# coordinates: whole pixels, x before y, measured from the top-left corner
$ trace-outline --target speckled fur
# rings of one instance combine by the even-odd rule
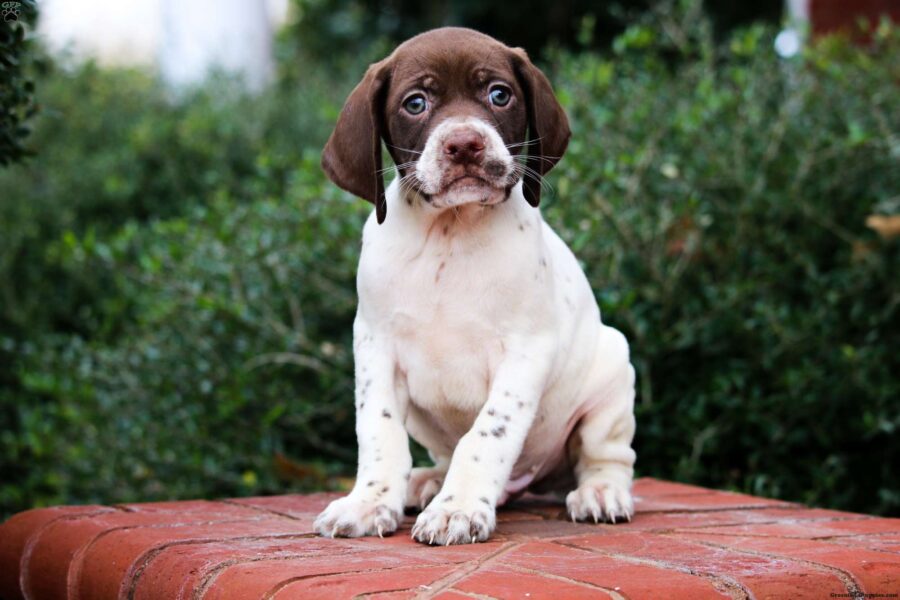
[[[356,485],[349,495],[332,503],[316,520],[316,530],[327,536],[385,535],[395,530],[405,505],[423,508],[412,531],[415,539],[432,545],[486,541],[495,527],[495,508],[510,496],[533,488],[567,490],[566,506],[573,520],[630,520],[633,510],[630,492],[635,454],[630,446],[634,432],[634,377],[625,336],[603,324],[591,289],[574,255],[526,199],[521,180],[510,187],[488,183],[483,190],[442,188],[441,140],[455,126],[480,128],[486,141],[485,153],[507,166],[502,176],[515,179],[507,140],[489,121],[470,115],[453,115],[432,126],[423,142],[416,177],[430,187],[407,187],[395,179],[385,193],[388,218],[379,226],[374,212],[365,225],[357,280],[359,303],[354,328],[359,465]],[[428,469],[411,469],[408,434],[428,449],[436,465]]]

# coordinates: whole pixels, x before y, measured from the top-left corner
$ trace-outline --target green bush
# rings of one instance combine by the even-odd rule
[[[296,87],[281,87],[264,97],[247,97],[228,80],[216,80],[203,88],[175,97],[154,78],[138,71],[101,69],[88,63],[71,70],[52,65],[41,85],[38,99],[45,108],[36,122],[32,142],[40,151],[35,158],[0,172],[0,343],[0,471],[10,475],[0,480],[0,513],[32,505],[90,497],[117,489],[111,482],[92,486],[85,473],[103,471],[97,462],[118,444],[118,431],[105,438],[111,447],[93,445],[79,435],[116,420],[109,418],[115,408],[105,401],[100,406],[89,377],[80,372],[89,354],[107,344],[122,343],[145,318],[144,293],[122,286],[123,276],[134,271],[119,265],[93,264],[92,259],[125,231],[140,232],[142,240],[155,240],[155,235],[219,197],[243,211],[246,203],[287,196],[291,186],[312,176],[321,184],[317,163],[303,157],[303,152],[324,143],[346,90],[336,89],[314,65],[302,64],[292,70],[305,83],[301,94]],[[139,493],[125,475],[117,482],[131,499]],[[145,266],[149,256],[135,252],[126,256]],[[178,483],[156,494],[178,493]],[[145,420],[128,425],[138,432]],[[117,370],[110,358],[100,363]],[[160,403],[163,413],[174,406]]]
[[[118,296],[131,300],[134,319],[123,332],[107,342],[90,344],[78,337],[57,337],[25,359],[36,367],[20,373],[28,394],[43,401],[19,407],[25,429],[39,432],[17,449],[29,459],[24,477],[52,478],[58,499],[155,498],[278,490],[272,464],[274,454],[321,457],[317,464],[307,465],[307,486],[321,486],[330,462],[350,463],[355,458],[345,430],[352,430],[353,413],[344,400],[352,395],[352,362],[349,320],[356,306],[352,284],[356,244],[348,244],[358,233],[364,217],[363,208],[324,185],[317,172],[317,155],[304,158],[283,199],[261,197],[252,203],[239,203],[224,193],[185,216],[141,226],[128,225],[107,239],[66,237],[54,250],[68,269],[105,271]]]
[[[28,154],[24,142],[30,131],[26,121],[37,112],[34,97],[34,85],[29,72],[33,62],[32,43],[28,37],[26,24],[33,25],[37,13],[35,0],[21,0],[8,9],[15,11],[8,21],[5,14],[0,21],[0,167],[20,160]]]
[[[554,75],[573,120],[574,141],[555,178],[560,199],[545,211],[585,265],[607,319],[627,332],[639,376],[637,468],[645,473],[828,506],[885,513],[900,511],[900,490],[894,469],[900,460],[897,430],[900,425],[898,240],[883,240],[865,226],[867,214],[900,213],[900,105],[894,67],[900,57],[897,32],[883,25],[875,47],[865,50],[827,39],[797,62],[781,62],[773,54],[771,32],[757,28],[740,32],[718,50],[700,29],[673,20],[662,31],[637,25],[618,41],[618,57],[558,56]]]
[[[890,466],[898,464],[898,324],[897,241],[878,237],[864,225],[868,214],[898,212],[900,118],[893,67],[900,59],[900,36],[882,26],[869,49],[827,39],[793,62],[774,57],[770,30],[745,29],[717,47],[705,28],[668,17],[664,24],[637,24],[617,41],[615,54],[553,52],[547,68],[570,115],[575,134],[567,156],[552,174],[544,215],[581,258],[608,322],[627,332],[638,373],[638,472],[835,507],[892,514],[900,510],[900,488]],[[33,220],[52,223],[4,254],[32,283],[23,289],[36,325],[8,316],[0,341],[8,366],[0,371],[0,471],[0,512],[60,501],[110,501],[254,493],[335,485],[332,475],[352,472],[354,463],[351,334],[360,228],[369,206],[336,190],[318,170],[318,153],[343,98],[362,69],[328,79],[306,64],[309,76],[258,101],[206,91],[174,102],[141,77],[90,69],[62,77],[55,102],[63,116],[86,107],[81,119],[42,117],[44,154],[31,165],[0,176],[17,194],[0,198],[3,214],[25,215],[2,223],[2,236],[21,236]],[[105,129],[87,116],[115,114]],[[55,306],[60,318],[48,321],[40,313]],[[77,102],[64,90],[80,85]]]

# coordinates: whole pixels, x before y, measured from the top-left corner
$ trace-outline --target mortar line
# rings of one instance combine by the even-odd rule
[[[461,564],[450,574],[432,584],[432,588],[415,596],[416,600],[432,598],[438,594],[446,590],[465,577],[491,562],[495,559],[521,546],[525,542],[515,542],[511,541],[506,543],[495,551],[485,556],[479,557]]]
[[[797,558],[761,551],[739,548],[716,543],[697,540],[690,540],[694,543],[697,543],[711,548],[722,549],[759,557],[779,560],[800,563],[818,570],[828,572],[834,575],[843,583],[851,597],[863,597],[864,595],[860,584],[851,573],[840,568],[810,560]]]
[[[570,578],[565,576],[520,566],[504,563],[503,566],[508,569],[561,581],[567,583],[594,590],[600,590],[607,593],[615,600],[630,600],[627,595],[620,591],[588,582]]]
[[[685,566],[679,565],[656,559],[641,558],[629,555],[610,552],[605,552],[579,546],[560,540],[550,540],[550,542],[566,547],[616,559],[631,563],[684,573],[709,581],[716,589],[725,593],[735,600],[748,600],[755,598],[746,587],[738,581],[728,576],[707,572],[698,571]]]

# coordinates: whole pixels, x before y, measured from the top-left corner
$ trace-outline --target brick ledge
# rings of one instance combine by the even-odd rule
[[[615,598],[820,598],[886,594],[895,598],[900,590],[900,520],[813,508],[751,496],[644,478],[635,483],[637,515],[632,523],[615,525],[574,524],[565,520],[562,504],[531,498],[499,511],[497,532],[489,542],[475,545],[428,548],[409,539],[413,517],[407,517],[399,532],[390,538],[322,539],[312,533],[313,518],[336,494],[293,495],[225,500],[43,508],[19,513],[0,526],[0,599],[169,599],[341,598],[361,595],[382,598]]]

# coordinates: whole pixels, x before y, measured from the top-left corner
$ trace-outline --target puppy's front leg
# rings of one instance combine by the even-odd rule
[[[440,492],[419,516],[413,529],[413,537],[420,542],[445,545],[487,540],[496,525],[495,510],[534,419],[542,394],[549,362],[542,352],[515,352],[500,365],[486,403],[482,408],[471,429],[458,442],[443,486]]]
[[[384,346],[384,337],[377,336],[358,315],[354,325],[354,354],[356,377],[356,430],[358,442],[358,471],[354,488],[348,496],[334,501],[320,514],[315,523],[316,532],[324,536],[355,537],[369,535],[382,535],[395,532],[402,517],[411,463],[408,438],[404,425],[407,409],[406,398],[398,398],[394,384],[394,366],[389,349]]]

